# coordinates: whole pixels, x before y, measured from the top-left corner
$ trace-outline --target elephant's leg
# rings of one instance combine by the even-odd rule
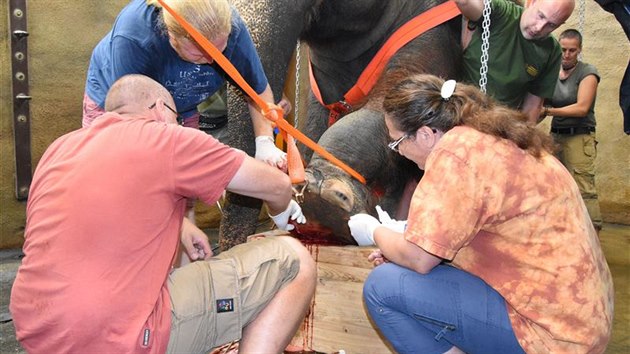
[[[262,202],[258,199],[247,197],[233,193],[227,193],[220,229],[219,245],[221,250],[226,250],[236,245],[246,242],[247,236],[255,233],[257,221],[261,210]]]
[[[277,102],[281,97],[287,73],[288,64],[295,48],[298,36],[304,25],[304,14],[308,8],[312,7],[315,0],[288,1],[280,0],[235,0],[231,3],[237,8],[242,18],[247,24],[275,98]],[[221,249],[225,250],[235,245],[245,242],[247,236],[255,233],[256,226],[262,204],[260,200],[228,193],[220,228],[220,241]],[[248,108],[238,90],[231,88],[228,95],[228,135],[227,144],[247,152],[250,156],[254,156],[255,150],[254,136]]]
[[[255,233],[256,226],[262,203],[260,200],[228,192],[223,209],[222,219],[220,224],[219,243],[222,250],[226,250],[238,244],[245,242],[247,236]],[[244,99],[243,94],[234,87],[229,84],[228,99],[228,111],[229,117],[227,129],[228,131],[227,144],[245,151],[248,155],[253,156],[255,152],[254,135],[247,106]]]

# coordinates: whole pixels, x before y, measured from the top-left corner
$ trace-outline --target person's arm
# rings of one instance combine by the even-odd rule
[[[292,189],[289,176],[277,169],[257,160],[247,156],[238,170],[229,183],[226,189],[235,193],[257,198],[262,200],[266,203],[269,215],[278,228],[285,230],[292,230],[295,226],[291,224],[291,220],[297,223],[304,224],[306,220],[299,204],[292,199]]]
[[[521,110],[528,118],[529,122],[535,125],[540,121],[540,116],[543,102],[543,98],[530,93],[527,93],[523,101],[522,105]]]
[[[247,156],[238,170],[227,186],[226,190],[239,194],[263,200],[267,205],[270,214],[275,215],[284,211],[290,203],[292,195],[291,183],[289,177],[285,173],[262,162]]]
[[[472,21],[476,21],[480,19],[483,13],[483,0],[455,0],[456,5],[460,10],[463,16],[467,18]]]
[[[379,247],[380,251],[369,255],[368,260],[373,262],[376,266],[386,260],[413,270],[423,274],[430,272],[435,266],[441,262],[442,259],[427,252],[417,245],[406,240],[401,232],[397,232],[399,226],[391,224],[383,224],[374,217],[368,214],[360,213],[352,216],[348,222],[351,234],[359,246],[366,246],[375,245]]]
[[[406,240],[401,233],[396,232],[385,227],[377,227],[374,232],[374,239],[376,244],[380,249],[384,257],[391,262],[410,269],[422,274],[427,274],[436,266],[441,263],[442,259],[434,255],[427,252],[420,247]]]
[[[233,29],[230,35],[227,48],[224,53],[245,79],[264,101],[271,103],[275,102],[272,90],[265,75],[262,64],[250,34],[244,22],[236,10],[232,11],[233,20]],[[255,158],[284,171],[287,169],[286,154],[275,146],[273,135],[273,129],[271,121],[265,118],[259,108],[248,96],[246,100],[252,122],[253,130],[256,137],[256,153]]]
[[[286,153],[275,146],[273,135],[273,130],[271,121],[266,118],[251,99],[247,99],[248,107],[252,121],[254,133],[256,137],[256,159],[260,160],[281,170],[285,172],[287,168]],[[265,89],[260,95],[261,98],[267,102],[274,103],[274,97],[271,89],[268,84]]]
[[[263,116],[259,109],[252,100],[248,98],[247,101],[250,114],[252,121],[254,133],[256,137],[261,136],[268,136],[273,137],[273,130],[271,122]],[[258,95],[266,102],[273,103],[274,101],[274,97],[270,86],[268,84],[263,92]]]
[[[182,266],[192,261],[206,259],[210,258],[213,254],[209,243],[208,236],[194,224],[195,223],[184,216],[180,234],[180,240],[184,251],[188,259],[182,261]]]
[[[578,87],[577,102],[573,104],[562,107],[545,107],[543,113],[546,113],[546,115],[566,117],[586,117],[592,104],[595,99],[598,85],[598,78],[592,74],[583,78],[580,82]]]

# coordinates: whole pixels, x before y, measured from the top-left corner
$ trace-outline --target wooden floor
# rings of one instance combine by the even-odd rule
[[[630,226],[624,225],[605,224],[603,229],[600,233],[600,240],[613,277],[615,289],[615,309],[612,339],[606,351],[607,354],[626,354],[630,353]]]
[[[613,276],[615,287],[615,314],[612,339],[606,351],[607,354],[630,354],[630,225],[605,224],[600,236],[601,243]],[[14,328],[8,312],[8,306],[11,286],[15,277],[15,274],[20,263],[20,250],[0,250],[0,353],[25,353],[15,339]],[[217,233],[210,233],[212,237]]]

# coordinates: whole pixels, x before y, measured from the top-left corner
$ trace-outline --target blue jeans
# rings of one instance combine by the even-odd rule
[[[399,353],[443,353],[455,346],[467,353],[524,353],[515,336],[507,312],[505,300],[493,289],[479,278],[469,273],[447,265],[438,265],[428,274],[424,275],[392,263],[386,263],[375,268],[365,282],[363,296],[370,316],[387,339]]]

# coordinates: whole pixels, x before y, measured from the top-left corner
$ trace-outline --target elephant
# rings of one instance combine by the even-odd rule
[[[340,100],[348,89],[353,86],[360,74],[391,34],[410,19],[445,0],[276,0],[233,0],[233,4],[248,25],[273,92],[278,96],[284,86],[289,63],[298,39],[308,45],[313,74],[317,80],[323,101],[327,104]],[[380,111],[380,104],[388,86],[405,75],[424,72],[447,78],[454,78],[461,59],[461,20],[457,17],[430,30],[409,42],[392,57],[376,85],[365,100],[351,109],[347,116],[370,114]],[[228,192],[220,227],[220,249],[226,249],[245,241],[247,236],[255,232],[262,202]],[[244,150],[251,155],[255,149],[250,119],[240,89],[230,86],[228,93],[228,145]],[[308,110],[308,116],[304,134],[316,142],[328,127],[328,110],[319,103],[311,92]],[[304,161],[309,161],[311,152],[300,146]]]
[[[364,108],[337,121],[324,132],[317,143],[327,151],[351,166],[367,180],[365,185],[360,182],[316,153],[313,154],[306,169],[306,183],[298,188],[297,196],[307,220],[307,225],[297,224],[293,234],[305,244],[356,245],[347,225],[350,216],[359,213],[375,214],[375,206],[379,205],[397,219],[406,218],[411,188],[415,188],[423,172],[412,162],[387,147],[389,140],[388,133],[381,111]]]

